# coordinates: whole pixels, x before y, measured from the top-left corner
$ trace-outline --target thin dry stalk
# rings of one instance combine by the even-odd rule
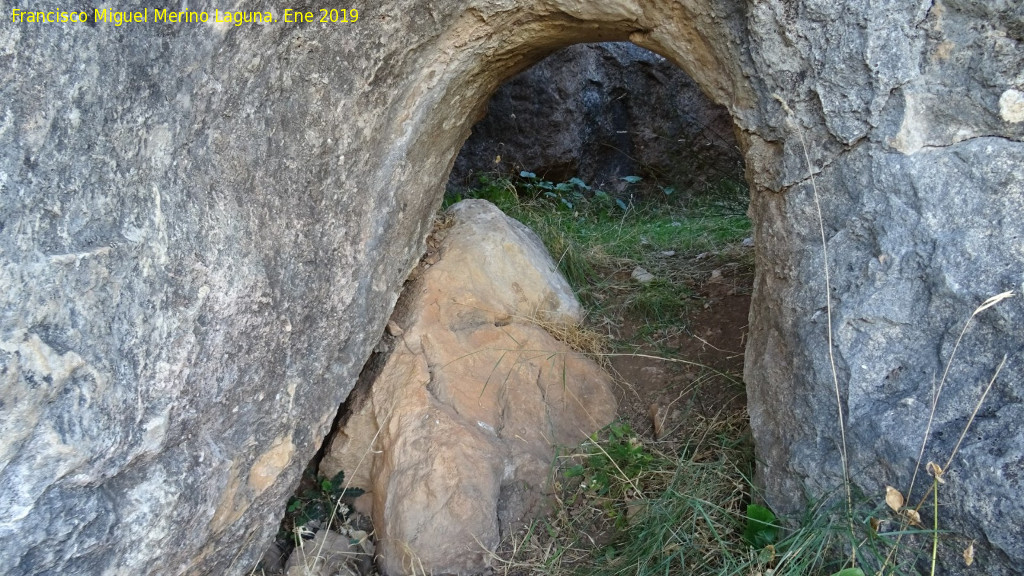
[[[954,458],[958,451],[975,418],[986,398],[999,374],[1005,365],[1008,355],[1004,354],[1002,359],[975,406],[944,466],[935,474],[937,478],[948,471]],[[930,492],[934,486],[926,492],[915,509],[920,509],[924,502],[928,497]]]
[[[964,325],[956,341],[948,359],[938,386],[933,394],[932,404],[921,447],[916,463],[910,486],[907,492],[907,498],[911,496],[916,479],[931,432],[938,401],[960,343],[974,318],[982,312],[1015,295],[1011,290],[996,295],[987,299],[975,309]],[[971,415],[964,427],[956,444],[940,474],[945,472],[951,464],[953,459],[997,377],[1004,366],[1007,359],[1006,354],[984,390]],[[883,570],[893,561],[902,541],[906,529],[909,525],[908,515],[901,515],[900,533],[885,560]],[[913,510],[918,511],[934,487],[934,483],[925,493],[921,500]]]
[[[947,379],[950,368],[958,350],[958,348],[972,321],[978,314],[1004,300],[1014,296],[1013,291],[1007,291],[989,298],[975,309],[964,325],[955,343],[952,351],[948,359],[939,383],[933,395],[929,416],[922,440],[921,446],[910,485],[907,492],[908,499],[912,493],[918,472],[921,466],[928,441],[930,436],[939,398]]]
[[[816,208],[823,259],[823,266],[825,285],[828,354],[836,401],[836,406],[838,414],[838,425],[841,439],[840,454],[847,505],[847,515],[851,535],[854,531],[853,522],[853,502],[848,459],[848,455],[843,405],[837,370],[834,357],[833,340],[831,290],[829,266],[829,258],[818,189],[812,168],[807,145],[803,132],[798,126],[796,131],[800,139]],[[793,120],[795,115],[786,102],[778,95],[774,94],[774,98],[780,103],[788,115],[788,119]],[[856,560],[856,548],[851,555]]]
[[[689,365],[706,369],[734,384],[741,384],[733,376],[702,363],[687,360],[640,353],[605,353],[600,356],[607,357],[633,357],[651,359],[674,363]]]

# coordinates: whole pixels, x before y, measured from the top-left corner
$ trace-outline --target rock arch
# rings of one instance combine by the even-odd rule
[[[869,2],[662,0],[490,2],[400,0],[364,10],[355,25],[263,24],[166,24],[148,23],[10,24],[0,28],[0,102],[0,294],[1,463],[0,563],[12,573],[248,573],[309,456],[315,451],[386,321],[403,279],[418,255],[448,167],[490,92],[505,78],[560,46],[581,41],[630,40],[676,62],[734,116],[747,161],[759,253],[746,374],[765,495],[779,511],[794,511],[838,480],[834,402],[826,343],[820,243],[812,184],[817,187],[831,261],[835,351],[855,479],[868,494],[908,482],[925,422],[933,373],[941,373],[963,319],[990,294],[1024,287],[1021,245],[1024,187],[1024,74],[1019,59],[1024,18],[1014,6],[977,0],[903,1],[882,9]],[[1020,490],[1022,305],[1019,297],[978,315],[950,375],[957,382],[937,408],[935,454],[948,454],[976,391],[1005,351],[1009,359],[958,461],[947,504],[949,528],[977,541],[988,574],[1011,574],[1024,559]],[[198,1],[192,10],[213,12],[217,5]],[[38,10],[62,8],[41,0]]]

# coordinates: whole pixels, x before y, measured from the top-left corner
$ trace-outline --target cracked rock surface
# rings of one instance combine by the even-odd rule
[[[488,102],[487,115],[473,127],[473,132],[461,150],[453,168],[450,185],[460,188],[477,185],[473,174],[498,172],[517,177],[521,169],[533,172],[542,178],[557,183],[577,176],[591,186],[614,192],[624,187],[623,176],[641,176],[648,182],[698,192],[723,178],[742,179],[742,161],[727,109],[710,102],[694,81],[668,59],[626,42],[574,45],[558,51],[503,84]]]

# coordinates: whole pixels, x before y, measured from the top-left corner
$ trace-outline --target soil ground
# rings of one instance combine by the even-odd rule
[[[686,416],[696,414],[709,418],[727,412],[745,411],[746,400],[742,376],[750,296],[746,294],[727,294],[719,298],[706,298],[707,307],[696,312],[688,322],[688,330],[667,336],[655,346],[648,344],[636,347],[636,355],[611,356],[611,366],[622,381],[617,393],[619,404],[619,418],[628,422],[637,434],[655,440],[671,435],[674,427],[683,425]],[[635,325],[627,322],[622,329],[621,340],[630,341],[637,330]],[[660,419],[659,432],[655,433],[655,412]]]
[[[612,371],[618,376],[619,419],[629,423],[636,434],[653,441],[672,436],[673,428],[684,424],[687,417],[700,416],[707,418],[745,412],[746,396],[742,378],[753,277],[747,258],[738,257],[715,268],[696,273],[687,283],[696,296],[682,317],[668,323],[668,327],[651,333],[644,329],[646,324],[655,319],[637,317],[627,312],[613,319],[602,317],[589,321],[593,328],[609,335],[614,353],[609,358]],[[656,418],[660,419],[658,432],[654,430]]]

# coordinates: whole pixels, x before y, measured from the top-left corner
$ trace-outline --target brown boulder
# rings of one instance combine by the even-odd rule
[[[388,574],[420,573],[476,573],[488,565],[491,552],[510,525],[543,510],[548,472],[556,445],[573,446],[612,419],[616,408],[609,377],[597,364],[551,336],[535,321],[579,323],[582,309],[536,235],[485,201],[469,200],[450,209],[456,221],[440,241],[438,262],[428,267],[408,286],[395,319],[401,329],[391,354],[362,406],[355,409],[344,429],[331,446],[320,470],[327,475],[342,469],[373,493],[373,517],[379,541],[381,568]]]

